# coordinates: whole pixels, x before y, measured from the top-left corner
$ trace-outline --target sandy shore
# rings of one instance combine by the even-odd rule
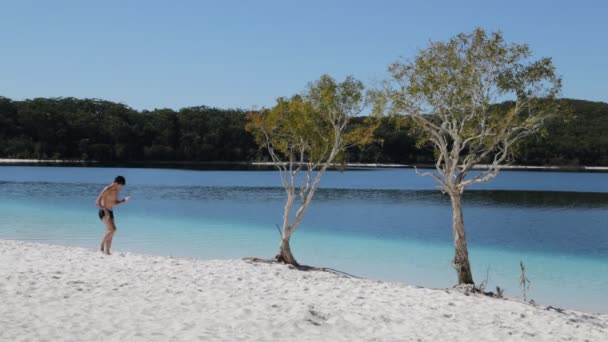
[[[527,171],[604,171],[602,172],[608,171],[608,166],[538,166],[516,165],[503,165],[500,170]],[[345,164],[333,164],[334,166],[339,167],[343,166],[347,168],[413,168],[417,167],[421,169],[434,169],[435,165],[425,165],[378,163],[347,163]],[[274,164],[270,162],[252,162],[251,165],[258,166],[273,166]],[[476,170],[485,170],[489,168],[489,165],[483,164],[478,164],[472,168]]]
[[[455,291],[424,289],[401,284],[350,278],[325,272],[300,272],[281,265],[251,263],[241,260],[197,260],[147,256],[116,252],[110,257],[88,249],[0,240],[0,341],[192,341],[445,341],[608,341],[608,316],[569,311],[562,312],[512,301],[459,293]]]
[[[49,159],[16,159],[0,158],[0,164],[68,164],[83,163],[88,162],[83,160],[71,160]],[[91,163],[95,163],[94,161]]]

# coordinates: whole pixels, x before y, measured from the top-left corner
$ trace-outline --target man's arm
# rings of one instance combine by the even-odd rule
[[[95,202],[96,206],[100,208],[103,208],[101,204],[101,199],[102,201],[103,196],[107,190],[108,190],[109,186],[106,186],[100,193]]]
[[[126,196],[126,197],[120,200],[117,199],[116,201],[116,205],[117,205],[127,202],[130,198],[130,196]]]

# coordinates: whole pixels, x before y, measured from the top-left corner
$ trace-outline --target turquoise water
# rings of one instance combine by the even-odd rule
[[[275,224],[281,221],[283,194],[277,173],[272,171],[195,171],[181,170],[2,166],[0,170],[0,238],[27,240],[96,248],[103,232],[103,226],[97,217],[94,201],[100,189],[117,174],[125,175],[128,183],[122,195],[131,195],[134,200],[116,209],[118,231],[114,244],[114,250],[202,258],[238,258],[246,256],[272,257],[278,247],[278,234]],[[506,296],[521,297],[518,281],[520,259],[525,262],[532,282],[529,296],[535,302],[608,313],[608,173],[522,172],[510,171],[503,173],[494,181],[467,193],[463,205],[475,280],[479,283],[487,277],[491,289],[498,285],[506,289]],[[293,250],[300,263],[330,267],[369,278],[404,282],[430,287],[450,287],[456,280],[450,261],[453,253],[451,237],[451,210],[448,199],[435,190],[432,180],[416,176],[412,169],[330,172],[321,182],[322,187],[293,239]]]

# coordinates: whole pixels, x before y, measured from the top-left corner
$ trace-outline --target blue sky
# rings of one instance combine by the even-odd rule
[[[125,103],[137,109],[170,108],[204,105],[226,108],[247,108],[272,105],[277,97],[291,95],[302,90],[307,83],[326,73],[340,79],[350,74],[370,85],[387,76],[386,67],[400,57],[412,57],[431,40],[445,40],[458,33],[471,31],[476,27],[502,31],[509,42],[528,43],[537,56],[551,56],[564,83],[562,96],[608,102],[608,1],[489,1],[404,1],[262,1],[60,1],[0,1],[0,95],[16,99],[65,96],[101,98]]]

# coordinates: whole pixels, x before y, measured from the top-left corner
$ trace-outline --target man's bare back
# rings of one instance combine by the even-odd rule
[[[117,199],[119,194],[119,190],[113,187],[113,184],[110,185],[103,189],[100,195],[101,196],[100,200],[102,208],[109,209],[111,210],[114,206],[120,203]]]
[[[116,206],[129,200],[128,196],[123,199],[119,199],[119,193],[126,182],[123,176],[117,176],[112,184],[109,185],[103,189],[96,200],[96,204],[99,209],[99,217],[104,223],[106,227],[106,232],[101,243],[100,250],[109,256],[112,240],[116,230],[113,208]]]

